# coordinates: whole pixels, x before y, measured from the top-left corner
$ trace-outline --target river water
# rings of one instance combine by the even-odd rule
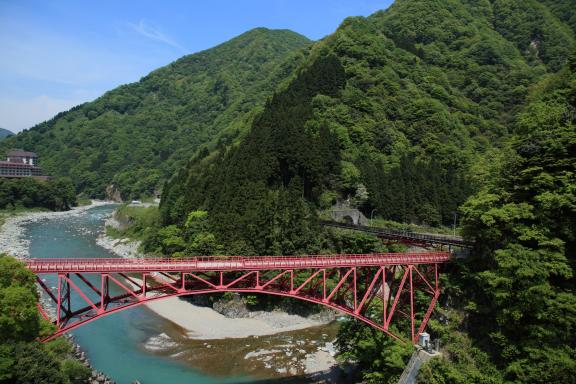
[[[334,338],[337,331],[337,324],[269,336],[205,341],[186,339],[184,330],[165,320],[142,305],[98,320],[78,328],[72,332],[76,341],[86,353],[93,367],[109,376],[118,383],[125,384],[138,380],[143,384],[185,383],[206,384],[224,383],[285,382],[282,378],[291,375],[301,375],[304,371],[306,357]],[[95,243],[97,236],[102,233],[104,220],[113,210],[115,206],[100,206],[88,210],[77,216],[50,219],[26,225],[27,237],[31,242],[29,251],[32,258],[81,258],[117,257]],[[55,285],[54,281],[47,280],[49,286]]]

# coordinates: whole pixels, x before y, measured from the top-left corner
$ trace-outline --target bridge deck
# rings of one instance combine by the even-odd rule
[[[384,228],[349,224],[331,221],[321,221],[322,225],[370,233],[390,239],[404,240],[432,244],[438,244],[456,246],[468,248],[472,247],[472,243],[458,236],[454,236],[406,231],[401,231],[388,228]]]
[[[106,272],[136,272],[207,271],[250,270],[291,269],[322,268],[353,267],[447,263],[452,256],[447,252],[424,252],[422,253],[387,253],[365,254],[318,255],[298,256],[254,256],[250,257],[232,256],[211,256],[175,259],[159,258],[130,259],[112,258],[76,258],[54,259],[26,259],[27,267],[36,273],[50,273],[61,272],[65,273],[78,272],[91,272],[95,273]]]

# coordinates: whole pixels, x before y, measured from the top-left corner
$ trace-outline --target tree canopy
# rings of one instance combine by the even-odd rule
[[[90,376],[90,370],[79,362],[71,358],[71,345],[63,339],[57,339],[46,344],[41,343],[36,340],[50,329],[51,325],[41,319],[37,307],[38,294],[35,283],[36,277],[23,263],[11,257],[0,254],[0,384],[27,384],[38,383],[65,384],[85,382]]]
[[[56,211],[68,210],[77,203],[76,191],[71,180],[67,178],[56,178],[45,181],[36,179],[29,177],[24,178],[0,178],[0,209],[29,208],[44,208]]]

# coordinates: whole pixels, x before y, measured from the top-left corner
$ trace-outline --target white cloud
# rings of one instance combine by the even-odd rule
[[[29,128],[44,121],[48,120],[58,113],[66,110],[87,100],[69,100],[52,98],[46,95],[42,95],[28,99],[19,99],[17,100],[0,98],[0,127],[16,132]]]
[[[130,23],[129,24],[132,29],[139,34],[150,39],[163,43],[178,49],[183,52],[187,50],[169,36],[164,33],[158,28],[145,21],[144,19],[141,19],[138,24]]]

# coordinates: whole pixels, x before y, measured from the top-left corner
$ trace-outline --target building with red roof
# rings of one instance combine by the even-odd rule
[[[16,149],[8,152],[5,161],[0,161],[0,177],[13,178],[31,177],[43,179],[47,179],[48,176],[43,175],[42,169],[38,166],[38,157],[36,153]]]

